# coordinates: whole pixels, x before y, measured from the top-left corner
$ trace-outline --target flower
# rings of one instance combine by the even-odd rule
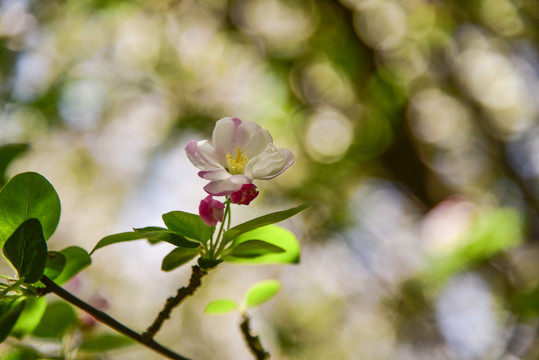
[[[284,149],[277,149],[273,144],[273,140],[269,132],[263,129],[258,124],[249,121],[243,122],[239,118],[226,117],[217,121],[212,136],[212,141],[204,140],[200,141],[192,140],[186,145],[186,152],[189,159],[195,166],[201,170],[198,175],[203,178],[210,181],[204,188],[209,194],[217,196],[229,195],[242,189],[243,184],[252,184],[254,179],[266,180],[276,177],[293,164],[294,156],[290,150]]]
[[[243,184],[241,189],[231,194],[230,195],[230,199],[231,203],[243,205],[249,205],[249,203],[257,197],[259,193],[256,189],[256,185],[252,184]]]
[[[215,225],[219,222],[223,220],[224,212],[225,205],[217,200],[213,199],[212,195],[208,195],[207,197],[200,202],[199,209],[199,214],[202,219],[206,225],[211,226]]]

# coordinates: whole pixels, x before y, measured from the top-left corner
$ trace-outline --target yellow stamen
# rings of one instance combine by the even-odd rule
[[[248,161],[248,158],[244,155],[242,149],[241,151],[238,145],[236,152],[236,157],[234,158],[229,152],[226,156],[227,161],[228,165],[228,170],[230,174],[235,175],[240,174],[244,174],[245,167]]]

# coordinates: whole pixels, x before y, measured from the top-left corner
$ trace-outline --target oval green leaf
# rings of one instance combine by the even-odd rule
[[[28,297],[24,299],[25,306],[10,334],[10,335],[15,337],[20,338],[25,335],[32,333],[39,323],[45,311],[47,306],[47,302],[45,297]]]
[[[47,259],[44,274],[46,276],[52,280],[56,279],[60,275],[64,268],[66,264],[66,260],[65,256],[61,253],[56,251],[48,251]]]
[[[171,271],[188,262],[196,256],[198,255],[197,250],[188,248],[183,248],[180,247],[173,249],[170,253],[166,255],[162,262],[162,267],[160,268],[164,271]]]
[[[263,255],[277,253],[282,253],[286,251],[282,248],[262,240],[249,240],[244,242],[236,244],[236,246],[230,248],[227,257],[241,258],[245,258],[249,259],[258,257]]]
[[[211,301],[206,307],[204,311],[208,314],[223,314],[228,313],[237,309],[238,308],[238,304],[233,300],[229,299],[218,299]]]
[[[3,298],[0,302],[0,343],[4,341],[7,337],[17,321],[24,308],[25,304],[22,298],[18,297],[17,298],[12,297],[8,298]]]
[[[79,322],[78,318],[73,307],[66,302],[60,301],[48,305],[38,325],[33,332],[34,335],[41,338],[60,339],[62,338],[64,334],[72,328],[77,326]]]
[[[222,259],[217,259],[206,257],[199,257],[197,260],[198,265],[203,269],[205,270],[213,268],[223,261]]]
[[[256,239],[283,249],[283,252],[275,253],[271,253],[251,258],[228,256],[224,256],[224,261],[234,263],[257,264],[292,263],[299,263],[300,255],[300,246],[298,241],[293,233],[281,227],[274,225],[268,225],[243,233],[234,240],[231,247],[236,248],[241,244]]]
[[[281,285],[279,281],[275,280],[266,280],[258,283],[249,288],[245,296],[245,308],[252,308],[260,305],[264,303],[274,297],[280,289]]]
[[[121,242],[125,242],[135,240],[143,239],[144,235],[140,233],[134,232],[123,232],[120,233],[109,235],[101,239],[91,251],[90,254],[91,256],[96,250],[106,246]]]
[[[88,253],[83,249],[77,246],[71,246],[59,251],[65,257],[66,263],[62,271],[54,280],[56,284],[60,285],[64,284],[71,279],[78,273],[91,264],[91,259]]]
[[[44,272],[47,259],[47,245],[42,232],[42,228],[39,220],[33,218],[24,221],[6,241],[3,250],[6,257],[12,264],[18,272],[20,278],[24,278],[24,282],[29,283],[34,283],[39,281]]]
[[[199,215],[189,213],[180,211],[173,211],[162,215],[162,217],[165,224],[172,232],[190,239],[205,243],[208,241],[211,236],[212,229],[203,222]]]
[[[276,212],[264,215],[241,224],[234,227],[225,232],[224,237],[223,236],[225,242],[231,241],[238,236],[246,232],[265,226],[277,223],[289,218],[306,209],[312,206],[312,204],[302,204],[300,206],[281,211]]]
[[[41,360],[46,357],[33,348],[19,345],[15,346],[12,346],[7,354],[3,354],[2,360]]]
[[[198,248],[200,245],[200,243],[187,240],[186,238],[175,233],[167,229],[158,227],[147,227],[145,228],[138,228],[132,229],[137,233],[142,234],[151,244],[156,243],[162,241],[167,242],[176,246],[187,248]]]
[[[14,176],[0,191],[0,248],[13,232],[26,220],[32,218],[36,218],[41,222],[43,230],[43,235],[46,241],[53,234],[59,222],[61,209],[59,197],[54,188],[44,177],[39,174],[31,172],[26,172]]]

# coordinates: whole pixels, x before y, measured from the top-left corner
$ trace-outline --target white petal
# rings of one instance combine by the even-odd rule
[[[247,121],[249,122],[244,122],[236,129],[235,144],[233,145],[241,147],[239,148],[244,151],[244,155],[250,158],[258,156],[273,140],[269,132],[263,129],[255,122]]]
[[[207,171],[200,171],[198,174],[201,178],[212,181],[228,179],[231,175],[224,169],[221,168],[219,169]]]
[[[246,167],[245,174],[254,179],[260,179],[265,180],[273,178],[281,173],[293,164],[294,160],[294,156],[289,150],[285,149],[277,150],[273,144],[268,144],[265,150],[258,156],[249,161]]]
[[[185,150],[187,155],[189,159],[193,164],[193,165],[202,170],[210,170],[222,167],[217,160],[215,155],[215,151],[213,147],[209,142],[205,140],[199,141],[191,140],[186,146]]]
[[[212,141],[216,151],[216,155],[220,160],[220,162],[224,162],[226,158],[226,154],[235,152],[234,142],[236,130],[241,123],[239,119],[230,117],[226,117],[217,121],[212,135]]]
[[[216,196],[220,196],[229,195],[241,189],[242,185],[246,183],[251,183],[252,181],[251,179],[245,176],[241,175],[234,175],[229,178],[224,180],[220,180],[212,181],[205,186],[204,190],[210,194]]]

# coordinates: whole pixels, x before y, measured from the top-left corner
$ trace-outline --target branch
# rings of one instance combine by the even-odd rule
[[[251,333],[250,324],[250,320],[246,313],[243,317],[243,321],[240,326],[242,332],[250,350],[255,356],[257,360],[263,360],[270,359],[270,354],[263,349],[262,345],[258,336]]]
[[[152,339],[161,327],[165,320],[169,319],[172,311],[178,305],[187,297],[193,294],[201,284],[201,278],[208,273],[195,264],[192,268],[192,272],[189,284],[188,286],[178,289],[176,296],[168,298],[163,309],[157,316],[151,326],[142,334],[142,338],[146,340]]]
[[[154,341],[153,339],[146,339],[140,334],[127,327],[105,313],[93,307],[75,296],[56,284],[46,276],[42,276],[40,281],[46,286],[45,291],[40,292],[44,294],[52,292],[61,298],[89,314],[99,321],[120,333],[150,348],[164,356],[170,359],[177,360],[189,360],[189,359],[178,354]]]

